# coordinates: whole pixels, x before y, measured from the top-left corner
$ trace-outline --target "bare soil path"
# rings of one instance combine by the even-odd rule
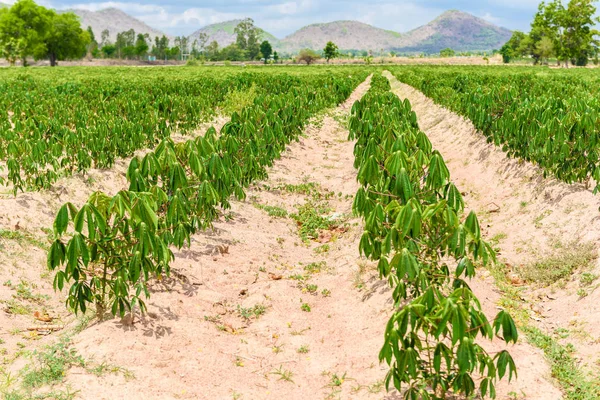
[[[590,248],[591,258],[597,257],[597,247],[600,237],[600,199],[582,185],[569,185],[550,178],[544,178],[539,168],[523,161],[507,158],[506,154],[492,144],[487,143],[485,137],[467,120],[437,105],[423,94],[386,73],[391,82],[393,91],[402,99],[407,98],[417,115],[420,127],[427,135],[435,148],[441,152],[451,173],[452,179],[463,193],[467,208],[475,211],[482,220],[482,230],[500,249],[499,258],[506,266],[506,276],[520,292],[523,307],[530,310],[531,322],[564,345],[571,343],[582,368],[595,374],[600,356],[600,322],[597,317],[600,310],[600,292],[596,279],[600,271],[597,260],[591,260],[587,269],[575,264],[566,277],[544,284],[529,281],[522,277],[528,274],[543,274],[545,269],[559,268],[575,259],[582,248]],[[541,351],[526,343],[523,336],[521,342],[511,350],[519,369],[519,381],[504,388],[528,399],[562,399]],[[479,277],[471,284],[491,316],[496,314],[501,295],[494,285],[494,280],[487,271],[480,271]]]

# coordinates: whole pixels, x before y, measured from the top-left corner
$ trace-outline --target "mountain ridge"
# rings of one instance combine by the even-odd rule
[[[394,51],[400,53],[436,53],[445,48],[451,48],[457,51],[486,51],[500,48],[511,36],[511,31],[493,24],[483,19],[459,10],[449,10],[439,15],[430,22],[405,33],[401,33],[373,26],[359,21],[343,20],[310,24],[303,27],[281,39],[260,28],[262,35],[261,40],[269,40],[275,50],[291,53],[296,52],[303,48],[322,49],[328,41],[334,41],[342,51]],[[103,29],[109,29],[111,41],[114,41],[118,32],[133,29],[138,33],[148,33],[151,38],[164,35],[173,40],[173,37],[157,30],[117,8],[113,7],[97,11],[91,11],[80,9],[69,10],[80,16],[83,27],[91,26],[98,40]],[[206,33],[208,37],[207,44],[216,40],[222,48],[235,42],[234,28],[241,19],[235,19],[202,27],[188,36],[190,44],[202,33]]]

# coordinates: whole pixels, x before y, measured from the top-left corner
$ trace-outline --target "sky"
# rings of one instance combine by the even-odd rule
[[[141,20],[155,28],[172,35],[187,35],[204,26],[233,19],[249,17],[254,19],[256,25],[281,38],[308,24],[341,20],[356,20],[382,28],[400,32],[405,32],[427,23],[448,9],[456,9],[468,12],[503,27],[527,31],[540,0],[455,0],[451,1],[435,0],[337,0],[328,1],[308,0],[237,0],[219,1],[197,0],[168,1],[164,0],[136,1],[123,0],[119,1],[87,2],[83,0],[37,0],[38,4],[57,9],[80,8],[94,11],[109,7],[116,7]],[[0,2],[10,4],[15,0],[0,0]]]

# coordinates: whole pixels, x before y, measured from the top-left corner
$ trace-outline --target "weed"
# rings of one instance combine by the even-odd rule
[[[295,220],[298,226],[298,233],[301,239],[305,242],[319,238],[318,237],[321,230],[329,230],[339,225],[339,221],[325,216],[323,215],[331,211],[328,205],[320,204],[313,202],[308,202],[298,207],[298,212],[290,215],[291,218]]]
[[[31,234],[21,230],[12,230],[0,229],[0,239],[10,240],[15,241],[21,246],[28,245],[40,248],[40,249],[47,250],[49,249],[49,243],[43,241]]]
[[[244,308],[239,305],[237,309],[238,311],[239,316],[247,320],[249,320],[253,318],[257,319],[261,316],[265,314],[266,310],[266,307],[262,304],[257,304],[252,307],[248,308]]]
[[[313,294],[317,293],[318,287],[316,284],[308,284],[303,288],[303,292],[307,292]]]
[[[274,352],[272,353],[278,354],[282,352],[283,352],[283,345],[278,345],[280,346],[273,346],[272,351]]]
[[[307,312],[311,312],[311,308],[309,304],[307,303],[302,303],[301,308],[302,311]]]
[[[566,278],[570,277],[575,270],[588,268],[596,257],[595,247],[593,243],[581,243],[577,241],[564,244],[562,243],[556,243],[557,251],[553,254],[522,267],[519,272],[523,279],[529,282],[534,282],[547,286]]]
[[[301,347],[297,349],[297,353],[304,354],[308,353],[310,350],[308,345],[302,345]]]
[[[324,261],[320,262],[314,262],[304,266],[304,269],[307,273],[312,274],[317,274],[327,269],[327,263]]]
[[[284,369],[282,365],[280,365],[280,367],[276,370],[274,370],[271,374],[280,376],[278,380],[283,380],[289,382],[294,383],[293,378],[292,380],[293,374],[293,372],[289,370]]]
[[[331,295],[331,291],[328,289],[323,289],[321,293],[324,297],[330,297]]]
[[[280,207],[274,206],[264,205],[257,203],[253,203],[254,207],[255,207],[266,212],[270,217],[280,218],[284,218],[288,216],[288,212],[284,209]]]
[[[591,273],[586,272],[581,275],[580,282],[580,286],[588,286],[592,285],[595,280],[598,279],[598,275]]]
[[[325,244],[314,248],[313,252],[314,251],[317,254],[323,254],[329,252],[330,248],[331,247],[327,244]]]
[[[66,337],[62,337],[59,342],[51,346],[46,347],[43,351],[33,351],[33,363],[25,367],[22,382],[24,387],[34,389],[46,385],[51,385],[62,381],[64,378],[68,369],[73,366],[78,366],[85,367],[85,360],[79,355],[75,349],[70,348],[71,340]]]

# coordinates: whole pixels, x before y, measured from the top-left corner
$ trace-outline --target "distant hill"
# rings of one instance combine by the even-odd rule
[[[275,50],[294,53],[303,48],[322,49],[328,41],[333,41],[342,50],[351,50],[394,51],[402,53],[436,53],[445,48],[451,48],[457,51],[486,51],[500,48],[511,36],[511,31],[497,26],[487,21],[467,13],[455,10],[445,12],[429,23],[403,34],[355,21],[338,21],[308,25],[281,40],[261,29],[262,35],[261,40],[269,40]],[[137,19],[116,8],[109,8],[95,12],[84,10],[71,10],[81,17],[83,27],[91,26],[98,41],[103,30],[108,28],[112,42],[116,39],[117,33],[133,28],[137,33],[148,33],[152,39],[156,36],[162,36],[164,33],[151,27]],[[203,27],[189,36],[191,44],[202,33],[208,34],[208,43],[216,40],[221,48],[234,43],[236,39],[234,29],[241,20],[232,20]]]
[[[402,35],[396,32],[382,29],[363,23],[355,21],[335,21],[328,23],[313,24],[302,28],[294,33],[281,40],[281,48],[287,51],[296,51],[303,48],[323,49],[328,41],[333,41],[341,50],[372,50],[376,51],[398,47]]]
[[[455,10],[448,10],[434,20],[403,35],[400,44],[392,49],[401,52],[415,52],[436,53],[445,48],[450,48],[456,51],[480,51],[498,49],[509,40],[512,34],[510,30],[499,27],[484,20],[467,13]]]
[[[72,12],[79,16],[81,20],[81,25],[85,30],[90,25],[98,42],[100,41],[102,31],[108,29],[110,33],[110,40],[114,42],[118,33],[131,29],[138,33],[144,34],[148,33],[153,41],[156,36],[160,37],[166,34],[158,30],[153,28],[141,21],[116,8],[109,8],[97,11],[91,11],[80,9],[66,10]],[[165,35],[171,39],[173,38],[168,35]]]
[[[208,39],[207,44],[216,40],[220,47],[225,47],[235,42],[236,40],[236,35],[234,31],[235,27],[243,20],[237,20],[232,20],[206,26],[196,31],[189,36],[189,41],[191,43],[198,38],[200,34],[205,33],[208,35]],[[279,40],[273,35],[260,28],[261,34],[261,40],[268,40],[272,45],[277,47],[279,44]]]

